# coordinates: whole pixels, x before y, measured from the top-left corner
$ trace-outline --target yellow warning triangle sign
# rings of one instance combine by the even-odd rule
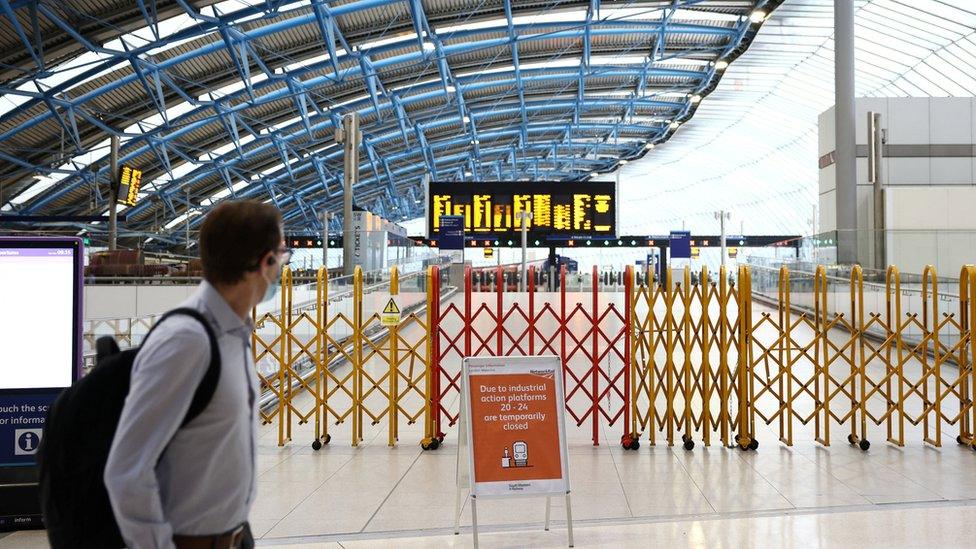
[[[392,297],[388,302],[383,311],[384,314],[400,314],[400,310]]]

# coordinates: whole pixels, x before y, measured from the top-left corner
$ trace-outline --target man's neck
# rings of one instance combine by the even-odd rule
[[[238,316],[245,321],[250,317],[253,306],[251,302],[252,300],[252,290],[245,284],[234,284],[232,285],[215,285],[214,287]]]

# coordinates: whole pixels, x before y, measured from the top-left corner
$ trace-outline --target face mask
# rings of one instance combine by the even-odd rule
[[[269,282],[268,286],[263,297],[261,299],[261,303],[267,302],[273,299],[276,295],[280,286],[280,281],[276,282]]]
[[[278,292],[280,288],[280,278],[277,278],[273,280],[268,280],[268,284],[265,292],[260,302],[262,303],[267,302],[273,299]]]

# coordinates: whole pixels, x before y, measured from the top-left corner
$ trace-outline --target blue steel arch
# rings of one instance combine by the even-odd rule
[[[366,137],[356,198],[392,219],[417,216],[417,186],[425,175],[448,179],[581,179],[647,153],[647,144],[661,142],[694,113],[695,101],[712,89],[722,74],[715,61],[729,62],[743,50],[760,26],[749,16],[757,9],[772,10],[781,2],[758,0],[736,7],[712,0],[613,3],[618,7],[644,8],[656,18],[601,16],[601,2],[551,2],[541,9],[535,2],[504,1],[500,9],[472,13],[434,0],[359,0],[336,6],[321,0],[281,0],[210,16],[181,0],[161,2],[195,24],[165,36],[158,35],[160,6],[137,1],[143,19],[155,33],[140,46],[116,50],[94,42],[46,3],[0,1],[0,10],[26,54],[22,63],[35,65],[13,79],[0,75],[0,95],[18,98],[21,105],[0,116],[0,146],[17,143],[18,136],[54,127],[79,152],[96,136],[121,135],[123,161],[137,162],[151,175],[174,174],[179,164],[200,164],[160,187],[127,212],[133,231],[148,231],[161,211],[165,221],[191,209],[201,211],[215,202],[206,199],[226,187],[234,197],[269,198],[283,208],[291,229],[318,229],[316,209],[335,207],[341,199],[341,150],[327,136],[345,112],[360,112]],[[90,213],[94,208],[77,200],[88,189],[101,195],[109,180],[104,157],[93,168],[58,169],[46,158],[0,151],[2,174],[48,174],[59,178],[58,184],[29,200],[3,207],[18,213]],[[49,24],[85,51],[102,56],[85,69],[50,86],[39,86],[50,73],[37,29]],[[128,85],[142,89],[144,106],[128,119],[135,124],[156,113],[163,118],[158,127],[141,133],[125,132],[92,107],[122,95]],[[181,70],[214,55],[222,55],[241,88],[220,98],[204,98],[216,82],[187,82]],[[309,27],[318,31],[318,62],[270,56],[264,42]],[[410,34],[390,40],[386,32],[365,34],[348,20],[353,16],[368,18],[408,6]],[[496,17],[504,22],[437,34],[427,13],[433,11],[438,27],[463,24],[473,17]],[[555,14],[566,7],[586,12],[579,19],[523,23],[520,16]],[[417,67],[433,81],[390,86],[405,79],[397,74]],[[158,59],[154,51],[187,41],[194,46]],[[336,102],[326,95],[356,89],[359,97]],[[185,187],[195,190],[196,203],[182,204],[180,194]],[[119,77],[95,87],[90,83],[113,69]],[[523,58],[552,63],[553,67],[523,68]],[[166,113],[182,102],[190,107],[170,120]],[[612,50],[621,63],[593,62]],[[220,131],[195,144],[187,141],[216,127]],[[289,113],[297,120],[278,129],[274,122]],[[386,21],[388,34],[396,34],[406,24]],[[249,114],[267,106],[276,107],[256,120]],[[702,21],[687,22],[688,15],[703,14]]]

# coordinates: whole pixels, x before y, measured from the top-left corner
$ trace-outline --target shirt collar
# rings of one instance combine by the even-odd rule
[[[250,330],[251,319],[243,320],[236,314],[221,294],[207,280],[201,282],[196,294],[205,307],[212,315],[221,333],[226,333],[242,329]]]

